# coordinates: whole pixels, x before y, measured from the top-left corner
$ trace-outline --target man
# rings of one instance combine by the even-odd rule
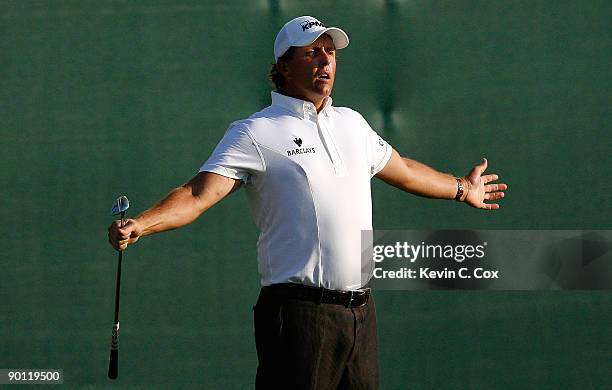
[[[374,389],[378,387],[378,360],[375,307],[370,291],[361,285],[360,231],[373,229],[370,182],[373,176],[405,191],[427,197],[459,200],[477,208],[493,210],[500,206],[483,201],[503,198],[506,184],[487,184],[497,179],[497,175],[482,175],[487,166],[486,160],[474,167],[466,177],[456,178],[401,156],[374,132],[360,114],[350,109],[332,106],[331,94],[336,72],[336,50],[348,47],[348,37],[341,29],[326,27],[314,17],[302,16],[288,22],[278,33],[274,47],[276,61],[270,74],[278,89],[272,93],[272,105],[244,120],[232,123],[215,150],[194,178],[121,228],[114,222],[109,228],[109,241],[117,250],[124,250],[143,236],[180,227],[191,222],[213,205],[240,187],[244,187],[256,222],[261,232],[257,245],[262,287],[254,312],[256,345],[259,362],[256,379],[257,389]]]

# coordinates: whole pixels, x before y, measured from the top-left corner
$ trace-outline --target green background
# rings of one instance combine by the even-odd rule
[[[5,1],[0,1],[0,136],[2,148],[1,200],[0,368],[64,368],[65,384],[77,387],[165,388],[191,385],[212,390],[253,388],[256,363],[251,312],[259,287],[255,253],[257,232],[241,192],[232,195],[187,228],[143,240],[126,252],[123,271],[119,379],[113,384],[106,377],[114,300],[116,254],[105,242],[111,204],[118,195],[127,194],[132,204],[129,215],[135,215],[195,174],[231,122],[269,105],[269,84],[266,79],[276,32],[288,19],[307,13],[346,30],[351,38],[350,47],[339,52],[338,74],[333,96],[335,105],[355,108],[400,152],[443,171],[463,175],[483,156],[511,187],[498,212],[482,212],[456,203],[415,198],[376,181],[373,186],[375,228],[392,229],[611,229],[610,84],[612,6],[608,1],[243,1],[239,2],[167,1]],[[611,295],[609,291],[535,292],[449,291],[397,292],[378,291],[381,389],[528,388],[605,388],[612,379]]]

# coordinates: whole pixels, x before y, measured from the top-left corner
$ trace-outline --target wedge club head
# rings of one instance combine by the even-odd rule
[[[113,205],[111,212],[112,216],[121,214],[123,215],[129,207],[129,201],[127,197],[125,196],[120,196],[115,202]]]

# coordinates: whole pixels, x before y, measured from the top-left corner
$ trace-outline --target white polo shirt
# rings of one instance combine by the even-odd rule
[[[333,289],[347,290],[361,287],[361,230],[372,230],[371,178],[382,169],[390,158],[392,149],[368,124],[360,114],[348,108],[331,106],[332,98],[327,98],[324,107],[318,115],[314,104],[272,92],[272,105],[246,119],[232,123],[213,153],[200,169],[243,181],[249,204],[260,232],[257,245],[259,269],[262,286],[290,282]]]

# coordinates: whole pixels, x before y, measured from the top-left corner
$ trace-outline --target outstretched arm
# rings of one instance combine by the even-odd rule
[[[239,187],[242,181],[229,178],[211,172],[201,172],[187,183],[171,191],[166,197],[134,219],[126,219],[123,227],[119,226],[119,221],[115,221],[108,227],[108,235],[111,246],[118,250],[125,250],[128,245],[136,242],[140,237],[181,227],[192,222],[204,212]]]
[[[464,191],[459,200],[477,208],[493,210],[499,208],[499,204],[491,203],[484,202],[504,198],[504,191],[508,188],[506,184],[487,184],[498,179],[496,174],[483,175],[488,165],[486,158],[478,165],[474,166],[467,176],[459,178],[438,171],[414,160],[402,158],[394,149],[391,156],[385,167],[375,176],[387,183],[405,191],[418,195],[426,197],[444,199],[454,199],[458,191],[458,179],[463,183]]]

